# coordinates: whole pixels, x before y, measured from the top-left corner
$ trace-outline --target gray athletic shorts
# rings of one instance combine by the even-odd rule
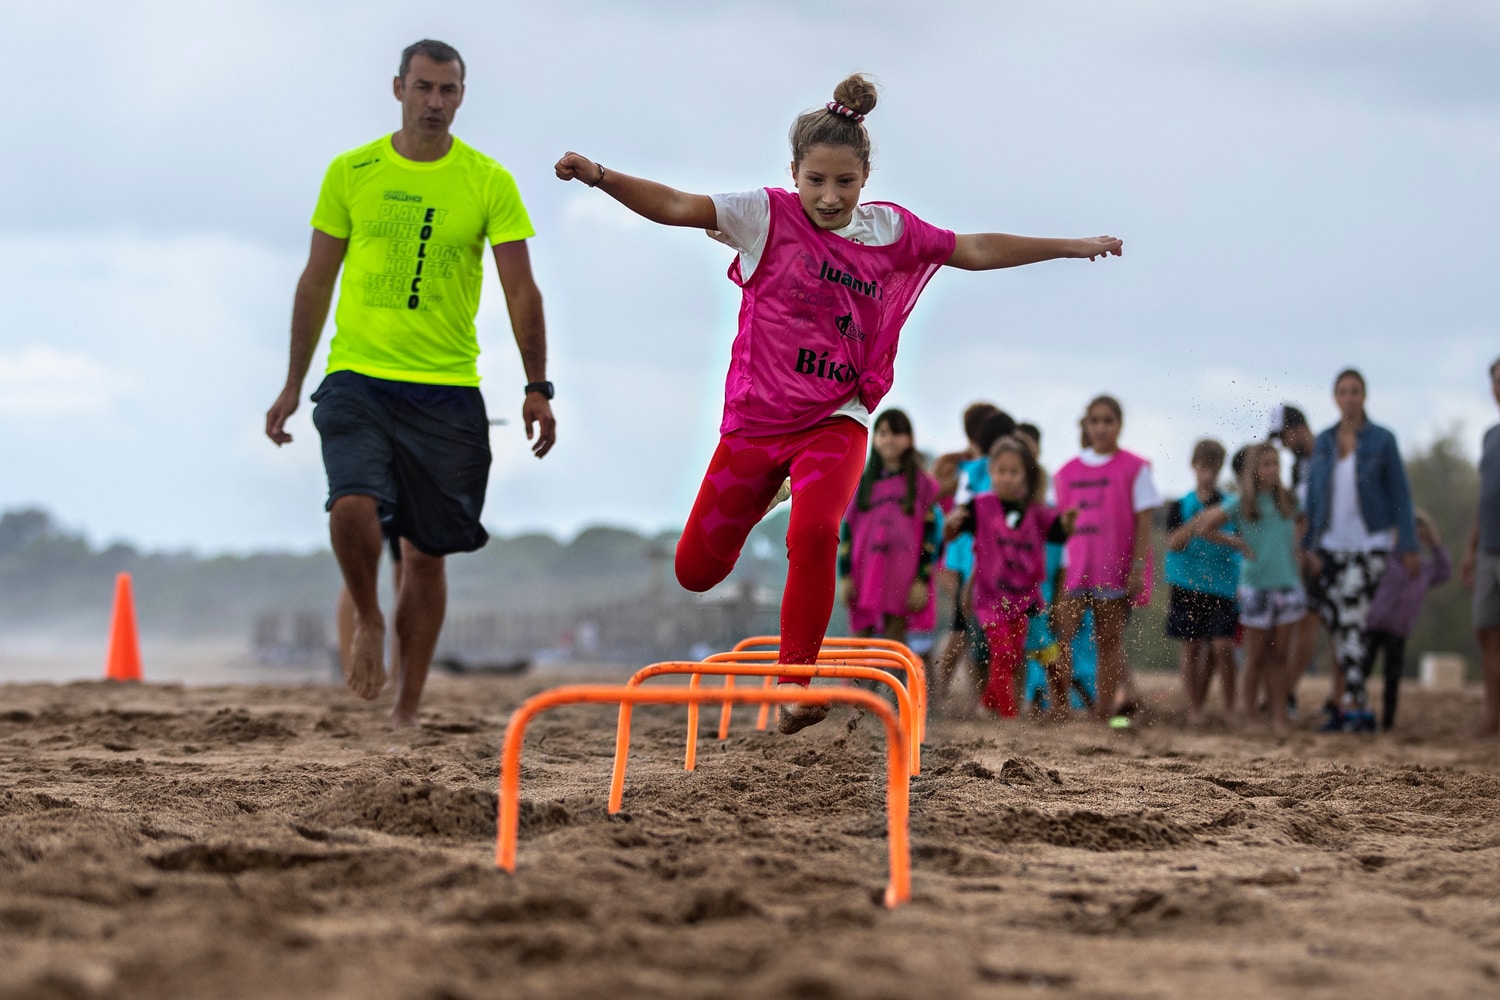
[[[329,484],[328,509],[344,495],[365,495],[376,499],[386,538],[405,538],[424,553],[435,557],[482,548],[488,537],[480,522],[491,460],[488,417],[478,388],[408,383],[377,379],[347,370],[330,373],[311,397],[315,405],[313,420],[321,435],[323,456]]]
[[[1477,555],[1473,596],[1473,626],[1476,630],[1500,628],[1500,553],[1480,551]]]

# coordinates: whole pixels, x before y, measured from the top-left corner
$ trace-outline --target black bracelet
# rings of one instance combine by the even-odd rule
[[[584,182],[591,188],[595,188],[604,182],[606,170],[602,164],[596,162],[596,165],[599,169],[599,177],[592,183]]]

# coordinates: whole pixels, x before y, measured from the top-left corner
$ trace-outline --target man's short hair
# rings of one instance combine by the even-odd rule
[[[459,63],[461,83],[466,75],[466,67],[460,53],[452,46],[440,41],[429,39],[424,39],[410,45],[403,50],[398,73],[399,78],[404,82],[409,72],[411,61],[417,55],[422,55],[439,64],[455,62]]]
[[[1204,439],[1197,442],[1192,453],[1191,462],[1193,466],[1201,466],[1212,469],[1217,473],[1223,466],[1227,449],[1219,442],[1211,439]]]
[[[1498,358],[1490,365],[1489,372],[1491,378],[1495,377],[1496,370],[1500,368],[1500,358]]]

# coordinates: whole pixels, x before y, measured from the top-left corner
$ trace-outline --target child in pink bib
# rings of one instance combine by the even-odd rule
[[[1046,545],[1067,541],[1077,510],[1070,510],[1061,516],[1042,501],[1043,477],[1034,452],[1029,445],[1016,436],[1003,436],[992,445],[989,454],[990,489],[978,494],[952,517],[957,530],[973,534],[972,610],[984,631],[989,649],[989,676],[981,698],[981,705],[1003,718],[1018,716],[1025,673],[1025,642],[1032,616],[1042,611],[1041,587],[1046,575]]]
[[[1117,707],[1116,693],[1128,691],[1130,685],[1123,648],[1123,634],[1131,605],[1144,606],[1150,600],[1152,571],[1149,543],[1151,513],[1160,503],[1147,460],[1117,447],[1123,420],[1122,406],[1111,396],[1098,396],[1088,404],[1082,424],[1086,448],[1083,454],[1064,465],[1054,476],[1055,497],[1060,507],[1078,507],[1078,521],[1066,548],[1065,594],[1055,604],[1054,627],[1063,652],[1047,671],[1053,715],[1065,717],[1072,670],[1072,643],[1086,610],[1093,609],[1098,656],[1096,717],[1109,720],[1119,712],[1128,726],[1134,698]]]
[[[678,582],[692,591],[706,591],[728,576],[752,527],[765,515],[785,480],[790,479],[792,505],[787,538],[789,568],[782,606],[780,663],[815,663],[834,602],[839,524],[861,475],[870,413],[891,387],[900,331],[927,282],[941,265],[985,271],[1058,258],[1098,258],[1122,253],[1120,239],[1039,239],[992,233],[961,235],[932,226],[898,205],[859,202],[870,168],[870,139],[863,122],[878,97],[872,83],[857,73],[840,84],[829,104],[799,116],[791,132],[793,192],[771,189],[716,196],[691,194],[613,170],[571,151],[554,167],[558,178],[594,186],[650,221],[708,231],[738,251],[729,276],[741,288],[742,302],[726,388],[721,437],[676,550]],[[827,706],[801,706],[781,713],[780,729],[790,733],[825,717]]]
[[[909,417],[900,409],[887,409],[876,419],[870,460],[844,518],[839,555],[839,570],[852,633],[906,642],[910,618],[929,606],[931,574],[939,540],[936,498],[939,488],[936,480],[920,468]]]

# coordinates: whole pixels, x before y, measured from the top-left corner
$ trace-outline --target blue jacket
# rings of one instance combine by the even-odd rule
[[[1388,429],[1366,420],[1356,436],[1355,469],[1359,508],[1367,530],[1374,533],[1397,528],[1397,549],[1402,552],[1419,552],[1415,533],[1414,506],[1406,473],[1394,436]],[[1301,542],[1304,549],[1316,548],[1330,521],[1334,469],[1337,462],[1337,428],[1336,424],[1317,435],[1308,475],[1307,505],[1308,529]]]

